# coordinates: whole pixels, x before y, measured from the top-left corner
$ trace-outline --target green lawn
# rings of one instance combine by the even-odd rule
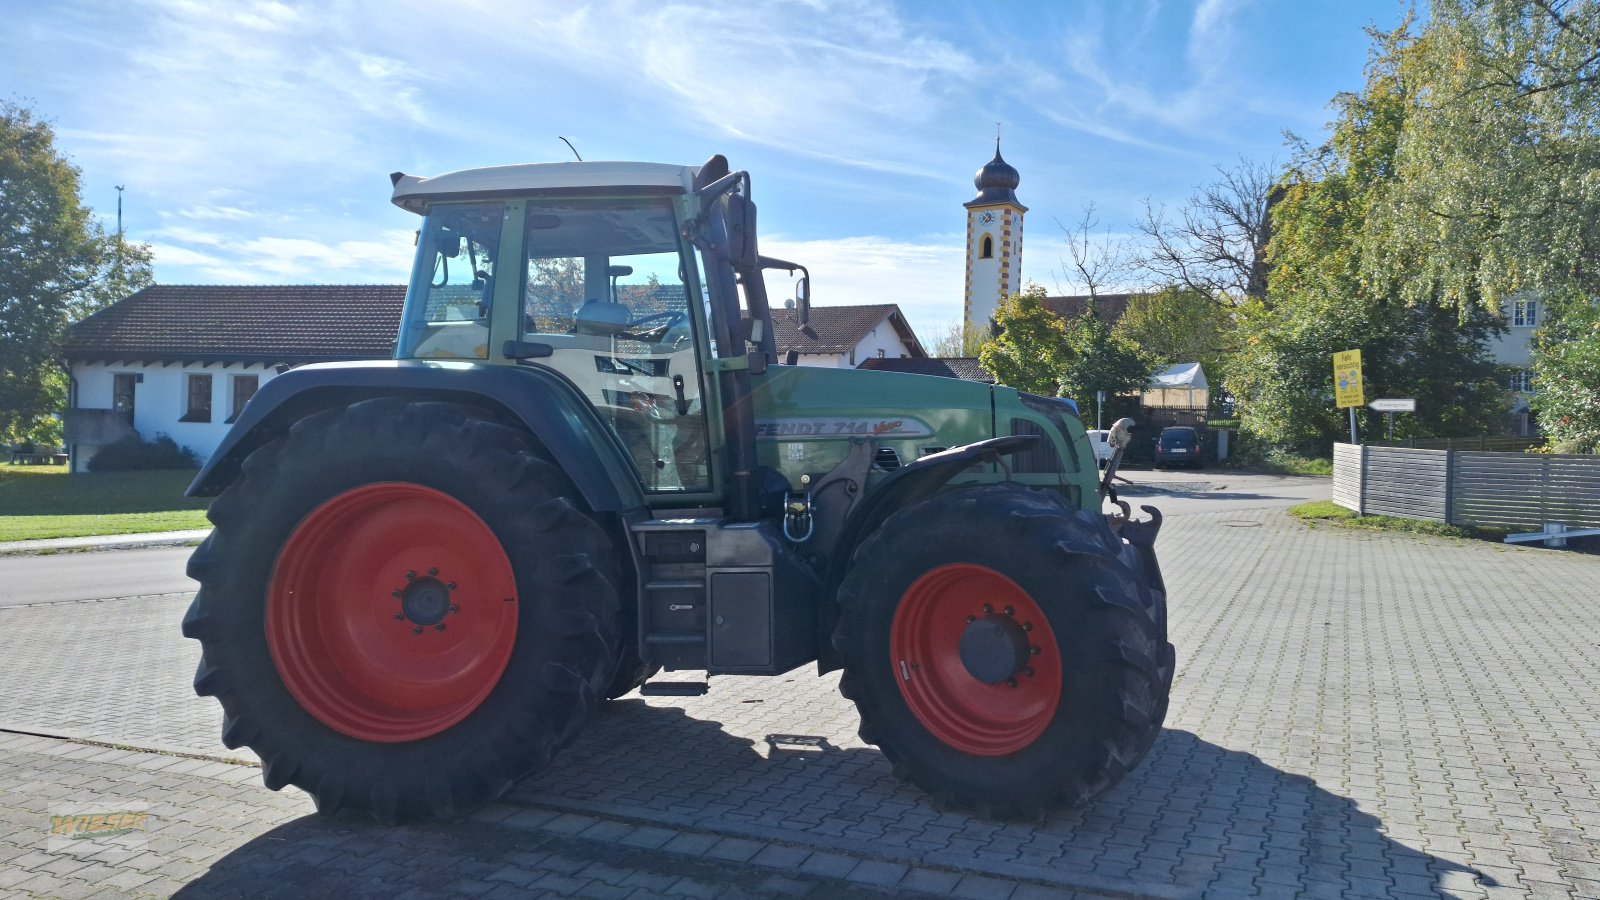
[[[1478,537],[1494,537],[1493,533],[1484,530],[1463,528],[1440,523],[1377,515],[1358,515],[1353,511],[1329,501],[1313,501],[1288,508],[1289,515],[1304,521],[1324,523],[1359,529],[1393,531],[1440,536],[1469,538]]]
[[[1306,476],[1332,476],[1332,459],[1308,458],[1280,452],[1265,453],[1243,453],[1232,456],[1221,464],[1221,467],[1268,474]]]
[[[0,542],[27,539],[139,533],[194,529],[208,526],[203,512],[210,500],[184,498],[183,493],[194,476],[193,471],[173,470],[68,475],[65,466],[42,466],[0,465]]]

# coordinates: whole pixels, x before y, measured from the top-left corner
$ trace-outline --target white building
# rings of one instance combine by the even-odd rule
[[[1544,310],[1540,301],[1526,296],[1503,300],[1502,315],[1508,330],[1503,334],[1491,339],[1488,350],[1495,363],[1504,367],[1507,373],[1507,386],[1515,396],[1512,412],[1512,428],[1518,435],[1529,435],[1533,431],[1528,402],[1534,390],[1532,379],[1532,336],[1541,322]]]
[[[797,352],[800,365],[843,368],[856,368],[869,359],[923,358],[927,355],[897,304],[879,304],[813,307],[810,312],[810,335],[800,332],[797,326],[794,312],[790,310],[773,310],[774,338],[781,358],[791,351]]]
[[[72,380],[65,419],[71,471],[82,472],[98,448],[134,432],[147,441],[164,434],[206,459],[216,448],[243,407],[260,386],[288,367],[314,362],[391,357],[406,288],[402,285],[196,286],[155,286],[142,290],[70,327],[64,352]]]

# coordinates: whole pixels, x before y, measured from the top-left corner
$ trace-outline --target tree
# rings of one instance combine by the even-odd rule
[[[1116,323],[1115,332],[1142,352],[1153,363],[1158,366],[1199,361],[1211,380],[1221,379],[1224,361],[1233,349],[1234,333],[1233,313],[1202,294],[1176,286],[1152,293],[1137,294],[1129,298],[1125,311]]]
[[[1404,52],[1400,74],[1415,86],[1395,156],[1395,186],[1374,209],[1362,275],[1413,302],[1433,302],[1498,311],[1511,296],[1539,299],[1546,314],[1533,347],[1538,420],[1557,448],[1594,453],[1600,431],[1600,379],[1594,376],[1600,345],[1594,303],[1600,295],[1600,88],[1600,3],[1586,0],[1436,0],[1428,28]]]
[[[583,260],[579,258],[552,257],[530,260],[531,266],[526,292],[527,331],[554,333],[565,331],[570,324],[574,313],[585,301]]]
[[[1103,391],[1109,396],[1128,394],[1142,390],[1149,382],[1151,366],[1133,345],[1119,335],[1100,317],[1097,305],[1092,301],[1085,311],[1067,321],[1066,328],[1069,351],[1057,395],[1071,398],[1085,404],[1093,402],[1097,392]]]
[[[1096,391],[1118,394],[1138,390],[1148,382],[1149,366],[1132,346],[1118,336],[1100,317],[1093,301],[1083,313],[1065,320],[1044,305],[1044,288],[1032,284],[1024,292],[1007,299],[996,311],[995,319],[1001,333],[983,346],[978,359],[999,383],[1033,394],[1068,397],[1083,402],[1092,401]]]
[[[1537,335],[1534,354],[1535,394],[1532,404],[1543,430],[1551,436],[1553,448],[1558,452],[1600,454],[1600,308],[1590,301],[1575,301],[1555,308]]]
[[[0,102],[0,434],[10,440],[50,431],[46,420],[65,405],[65,380],[57,362],[66,325],[150,283],[150,253],[147,245],[126,246],[119,236],[106,234],[79,197],[79,171],[55,148],[53,128],[24,106]]]
[[[1058,222],[1065,235],[1069,258],[1061,261],[1067,277],[1078,282],[1091,298],[1098,298],[1107,286],[1123,280],[1129,275],[1132,264],[1131,250],[1127,242],[1112,235],[1109,230],[1096,234],[1100,224],[1095,205],[1091,203],[1086,205],[1078,222],[1070,228]]]
[[[1419,411],[1396,420],[1397,437],[1445,436],[1503,430],[1509,399],[1487,354],[1488,341],[1504,328],[1496,314],[1478,305],[1460,306],[1439,295],[1406,296],[1397,277],[1372,278],[1375,222],[1397,189],[1401,176],[1397,162],[1419,88],[1405,65],[1415,41],[1409,20],[1393,32],[1373,32],[1374,46],[1363,91],[1335,98],[1337,114],[1328,143],[1313,147],[1301,142],[1273,206],[1268,286],[1271,303],[1254,302],[1241,306],[1240,352],[1226,374],[1229,389],[1239,396],[1243,430],[1271,445],[1320,455],[1344,433],[1344,418],[1332,403],[1331,354],[1339,350],[1362,349],[1366,383],[1374,396],[1416,397]],[[1377,417],[1363,411],[1371,428]]]
[[[945,358],[973,358],[978,356],[982,346],[989,336],[967,326],[965,322],[958,320],[944,324],[936,334],[929,348],[931,356]]]
[[[1218,167],[1218,179],[1198,189],[1179,210],[1175,219],[1169,219],[1165,209],[1146,202],[1144,219],[1138,226],[1148,243],[1134,263],[1159,286],[1169,286],[1224,302],[1238,302],[1248,297],[1263,301],[1268,297],[1266,251],[1270,236],[1269,212],[1276,176],[1275,167],[1241,158],[1235,168]]]
[[[1065,321],[1044,305],[1045,292],[1041,286],[1030,285],[1023,292],[1006,299],[996,310],[994,320],[999,334],[981,347],[979,354],[980,364],[996,377],[997,382],[1025,392],[1055,397],[1061,386],[1062,373],[1066,370],[1071,352]]]
[[[1435,0],[1427,29],[1395,52],[1405,107],[1393,160],[1390,189],[1375,203],[1364,243],[1363,276],[1410,302],[1437,302],[1463,308],[1476,305],[1497,313],[1508,294],[1526,292],[1560,300],[1600,295],[1600,131],[1600,3],[1590,0]]]

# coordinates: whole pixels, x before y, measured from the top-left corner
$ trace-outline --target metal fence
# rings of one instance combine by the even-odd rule
[[[1544,443],[1544,437],[1526,437],[1481,435],[1473,437],[1436,438],[1426,439],[1409,439],[1402,441],[1375,441],[1374,445],[1382,446],[1403,447],[1413,449],[1497,451],[1519,452]]]
[[[1364,445],[1335,444],[1333,502],[1362,514],[1377,514],[1471,526],[1509,527],[1563,525],[1570,529],[1600,529],[1600,457],[1589,455],[1555,455],[1457,450],[1430,450]]]

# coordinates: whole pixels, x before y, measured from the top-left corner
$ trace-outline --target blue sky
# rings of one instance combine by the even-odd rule
[[[1023,277],[1056,291],[1076,287],[1062,272],[1063,230],[1093,201],[1106,228],[1129,231],[1145,199],[1171,206],[1238,157],[1284,160],[1283,130],[1320,137],[1334,93],[1359,88],[1368,45],[1362,26],[1394,27],[1403,15],[1399,0],[1309,3],[1261,0],[1068,0],[1064,2],[766,2],[617,2],[327,0],[317,3],[175,0],[40,3],[0,0],[0,95],[29,102],[55,122],[60,146],[83,170],[85,199],[111,222],[122,183],[127,235],[155,245],[157,279],[164,283],[329,283],[402,281],[409,262],[414,217],[388,204],[389,171],[429,175],[472,166],[571,159],[557,135],[569,137],[586,159],[628,159],[696,164],[718,151],[752,173],[766,251],[811,265],[816,304],[899,302],[925,339],[961,315],[963,203],[973,195],[971,176],[992,154],[996,120],[1003,122],[1003,154],[1023,175],[1018,195],[1028,207]]]

